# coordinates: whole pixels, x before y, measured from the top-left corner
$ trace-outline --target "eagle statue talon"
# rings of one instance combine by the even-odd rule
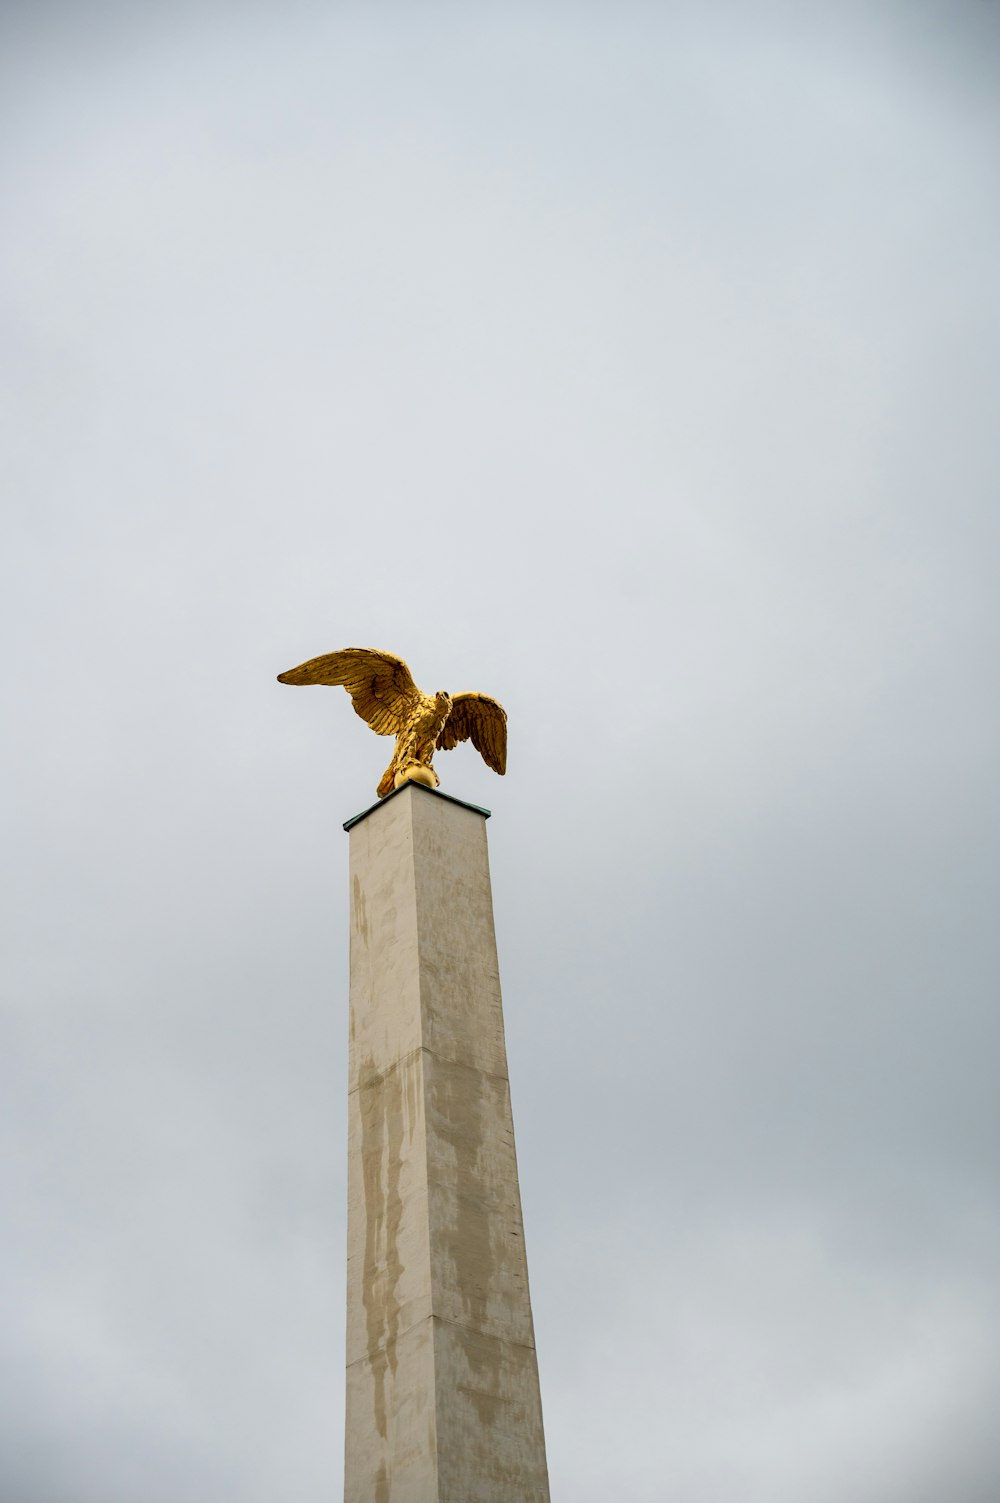
[[[431,760],[436,750],[450,750],[461,741],[471,740],[490,768],[502,776],[506,769],[506,712],[495,699],[476,693],[426,695],[417,688],[405,662],[392,654],[370,649],[350,648],[316,657],[278,676],[278,682],[295,685],[318,684],[344,687],[351,696],[355,711],[377,734],[396,736],[395,753],[376,790],[380,799],[410,780],[433,789],[441,782]]]
[[[407,781],[414,781],[432,789],[440,786],[440,779],[435,770],[432,766],[413,761],[394,772],[394,787],[399,788]]]

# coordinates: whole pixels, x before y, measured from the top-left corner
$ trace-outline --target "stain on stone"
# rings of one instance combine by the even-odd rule
[[[353,928],[351,937],[352,955],[352,975],[355,967],[353,949],[356,937],[362,950],[367,953],[369,949],[370,930],[365,895],[359,876],[355,874],[353,878],[351,912]],[[356,1009],[353,1005],[350,1010],[350,1040],[353,1048],[356,1037]]]
[[[352,907],[356,930],[363,944],[368,947],[370,932],[365,899],[359,876],[355,875],[353,881],[353,893],[354,901]]]
[[[380,1465],[375,1480],[375,1492],[374,1503],[389,1503],[390,1493],[389,1479],[385,1460]]]
[[[362,1062],[359,1082],[362,1176],[365,1210],[365,1245],[362,1278],[362,1296],[366,1319],[367,1351],[374,1383],[374,1408],[376,1428],[383,1442],[389,1442],[387,1371],[394,1379],[398,1361],[396,1349],[400,1312],[397,1288],[404,1269],[399,1250],[399,1234],[402,1217],[401,1175],[404,1128],[404,1061],[380,1073],[370,1057]]]
[[[434,1061],[434,1106],[436,1130],[453,1155],[453,1216],[439,1227],[442,1248],[451,1263],[455,1287],[461,1300],[464,1322],[480,1338],[466,1345],[466,1354],[474,1378],[467,1390],[482,1427],[492,1426],[498,1415],[497,1395],[501,1389],[500,1344],[482,1331],[492,1298],[497,1294],[497,1262],[492,1239],[497,1215],[482,1192],[483,1151],[495,1105],[488,1097],[493,1082],[478,1070]]]

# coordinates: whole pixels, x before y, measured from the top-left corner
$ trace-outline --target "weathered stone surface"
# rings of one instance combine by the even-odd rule
[[[348,1267],[346,1503],[547,1503],[549,1494],[510,1105],[484,817],[465,807],[410,785],[351,829],[351,1018]]]

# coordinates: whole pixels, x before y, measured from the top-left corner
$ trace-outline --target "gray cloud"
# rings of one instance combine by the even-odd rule
[[[997,9],[989,6],[782,6],[642,8],[202,8],[170,13],[7,7],[0,241],[8,538],[2,567],[11,741],[5,752],[4,1248],[0,1293],[10,1317],[0,1411],[3,1492],[22,1503],[330,1496],[341,1470],[347,848],[339,822],[371,801],[382,752],[337,693],[287,694],[273,676],[307,655],[356,641],[403,652],[421,683],[494,692],[511,713],[511,772],[501,784],[463,747],[444,760],[445,788],[487,806],[527,1234],[555,1498],[992,1503],[997,1487],[996,751]]]

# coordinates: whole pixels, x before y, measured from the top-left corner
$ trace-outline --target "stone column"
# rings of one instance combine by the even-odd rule
[[[346,1468],[345,1503],[549,1503],[548,1483],[513,1134],[485,828],[487,812],[409,782],[345,827],[350,831],[351,933]]]

